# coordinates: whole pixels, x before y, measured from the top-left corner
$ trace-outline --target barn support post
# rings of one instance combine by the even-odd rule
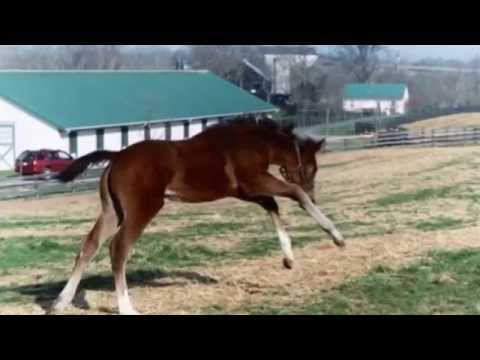
[[[127,148],[129,145],[129,128],[125,126],[121,128],[121,145],[122,149]]]
[[[207,127],[208,121],[208,119],[203,119],[201,120],[202,126],[202,131],[205,131]]]
[[[184,139],[186,140],[190,138],[190,133],[189,129],[190,125],[190,121],[186,120],[188,121],[184,121]]]
[[[171,128],[171,122],[166,122],[165,125],[165,139],[168,141],[170,141],[172,137]]]
[[[151,140],[151,129],[150,124],[146,124],[144,128],[144,136],[145,140]]]

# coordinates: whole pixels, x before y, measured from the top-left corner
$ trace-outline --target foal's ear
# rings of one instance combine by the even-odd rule
[[[310,139],[307,141],[306,146],[309,151],[311,151],[316,154],[319,153],[324,152],[326,149],[327,142],[325,137],[324,139],[320,140],[316,140]]]

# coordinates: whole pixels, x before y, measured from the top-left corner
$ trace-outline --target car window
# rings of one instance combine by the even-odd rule
[[[22,154],[19,159],[20,159],[20,161],[26,162],[31,161],[35,159],[35,154],[28,152],[26,152]]]
[[[30,156],[30,159],[32,154],[28,152],[24,152],[20,154],[19,159],[21,161],[27,160]]]
[[[63,152],[58,152],[57,155],[59,159],[66,160],[70,160],[71,158],[67,153]]]
[[[57,153],[55,152],[51,152],[47,154],[50,155],[47,157],[51,160],[55,160],[59,159],[59,157]]]

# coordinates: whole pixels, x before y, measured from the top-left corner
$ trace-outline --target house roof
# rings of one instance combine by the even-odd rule
[[[399,100],[403,99],[404,95],[407,90],[407,86],[404,84],[348,84],[345,88],[345,99],[350,100]]]
[[[269,104],[215,75],[206,71],[19,71],[0,71],[0,97],[23,109],[56,128],[68,131],[82,129],[109,127],[157,122],[231,116],[278,111],[273,105]]]

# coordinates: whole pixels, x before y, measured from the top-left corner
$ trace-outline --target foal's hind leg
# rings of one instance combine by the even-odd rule
[[[112,207],[107,207],[97,221],[95,225],[83,243],[80,251],[77,257],[73,272],[67,284],[55,302],[52,307],[52,312],[59,312],[64,310],[64,308],[70,304],[74,297],[83,274],[91,260],[102,243],[113,234],[117,226],[117,217]]]
[[[128,258],[134,244],[145,228],[151,220],[163,206],[163,201],[158,204],[149,204],[146,200],[141,207],[137,207],[129,206],[127,212],[127,217],[117,233],[113,238],[110,247],[110,253],[113,273],[115,281],[115,285],[118,301],[119,313],[122,315],[139,315],[132,305],[129,297],[126,276],[126,266]]]

